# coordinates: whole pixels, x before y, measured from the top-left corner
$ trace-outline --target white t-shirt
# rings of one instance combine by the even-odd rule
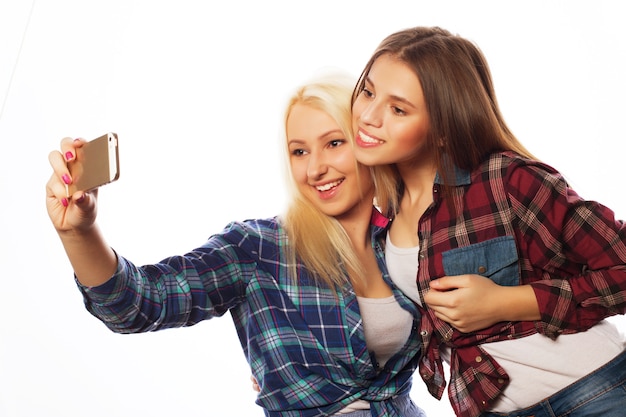
[[[626,345],[625,337],[614,324],[604,320],[585,332],[559,336],[555,341],[538,333],[524,338],[482,344],[481,347],[497,361],[510,377],[510,383],[490,411],[506,413],[525,408],[537,403],[597,369],[622,353]],[[387,234],[385,254],[387,267],[393,282],[410,298],[421,305],[417,289],[416,279],[419,247],[407,248],[395,247]],[[450,358],[450,348],[444,345],[441,350],[442,358],[449,363]]]

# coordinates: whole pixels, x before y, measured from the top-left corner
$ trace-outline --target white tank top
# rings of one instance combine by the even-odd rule
[[[377,363],[373,364],[379,369],[382,369],[388,360],[403,347],[410,336],[414,318],[410,312],[402,308],[393,295],[385,298],[373,298],[357,297],[359,308],[363,323],[366,344],[369,351],[373,352]],[[342,414],[371,408],[368,401],[358,400],[341,409],[338,414]]]
[[[604,320],[585,332],[560,336],[554,341],[545,336],[537,334],[518,339],[482,344],[482,348],[500,364],[510,377],[510,382],[503,394],[490,411],[507,413],[531,406],[592,372],[608,362],[622,352],[626,346],[625,337],[614,324]],[[421,305],[416,284],[416,277],[419,247],[407,248],[394,247],[387,234],[385,254],[387,267],[393,282],[409,297]],[[443,347],[441,352],[444,360],[449,363],[450,351],[449,347]]]

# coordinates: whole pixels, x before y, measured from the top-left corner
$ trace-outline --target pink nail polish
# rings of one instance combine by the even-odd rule
[[[73,159],[74,157],[73,153],[71,151],[67,151],[69,152],[66,152],[65,157],[67,161],[69,161]]]
[[[68,207],[69,203],[67,199],[68,198],[63,198],[62,197],[61,202],[64,207]]]
[[[63,182],[66,184],[70,184],[71,182],[71,180],[68,174],[63,174],[62,177]]]

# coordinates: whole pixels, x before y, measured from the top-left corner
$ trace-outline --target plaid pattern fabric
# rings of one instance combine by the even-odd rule
[[[244,353],[261,388],[257,401],[267,416],[302,417],[332,415],[357,399],[371,401],[372,416],[401,416],[390,400],[393,396],[409,394],[413,372],[417,366],[420,343],[417,333],[419,313],[413,303],[394,287],[394,293],[401,306],[413,313],[415,320],[411,336],[401,350],[380,371],[374,367],[375,359],[365,344],[363,326],[355,293],[349,285],[339,291],[321,287],[300,264],[297,269],[299,275],[291,278],[284,254],[287,237],[276,218],[231,223],[221,233],[211,236],[204,245],[183,256],[170,257],[156,264],[138,267],[120,256],[117,273],[102,286],[90,288],[79,286],[83,293],[87,309],[115,332],[126,333],[143,332],[190,325],[231,312]],[[382,232],[387,221],[374,210],[371,231],[373,235]],[[377,239],[372,237],[385,280],[390,281],[383,264],[383,251]]]
[[[598,203],[584,200],[573,191],[559,173],[547,165],[522,158],[510,152],[492,154],[478,169],[471,173],[457,169],[450,200],[442,199],[439,177],[434,187],[434,203],[419,221],[420,258],[417,279],[421,296],[428,290],[430,280],[451,274],[446,272],[446,257],[462,248],[471,254],[472,246],[507,239],[514,241],[516,250],[513,277],[513,285],[531,284],[537,297],[542,317],[539,322],[506,322],[478,332],[463,334],[440,320],[428,309],[424,310],[420,330],[424,353],[419,366],[421,375],[433,396],[440,398],[443,393],[445,382],[439,350],[440,343],[450,346],[452,350],[449,398],[458,417],[475,417],[491,406],[509,382],[506,373],[478,344],[523,337],[538,332],[554,339],[560,334],[584,331],[607,316],[624,313],[626,306],[626,227],[623,222],[616,220],[612,211]],[[489,267],[470,269],[468,261],[468,270],[452,274],[468,273],[489,275]]]

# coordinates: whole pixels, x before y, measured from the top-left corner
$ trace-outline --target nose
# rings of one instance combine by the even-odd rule
[[[357,116],[358,120],[367,125],[371,126],[380,127],[382,123],[382,111],[377,101],[373,99],[367,101],[363,100],[355,110],[355,115]]]
[[[327,173],[328,169],[328,165],[324,156],[323,152],[315,151],[310,153],[308,160],[307,171],[307,175],[309,179],[314,180],[319,180],[323,175]]]

